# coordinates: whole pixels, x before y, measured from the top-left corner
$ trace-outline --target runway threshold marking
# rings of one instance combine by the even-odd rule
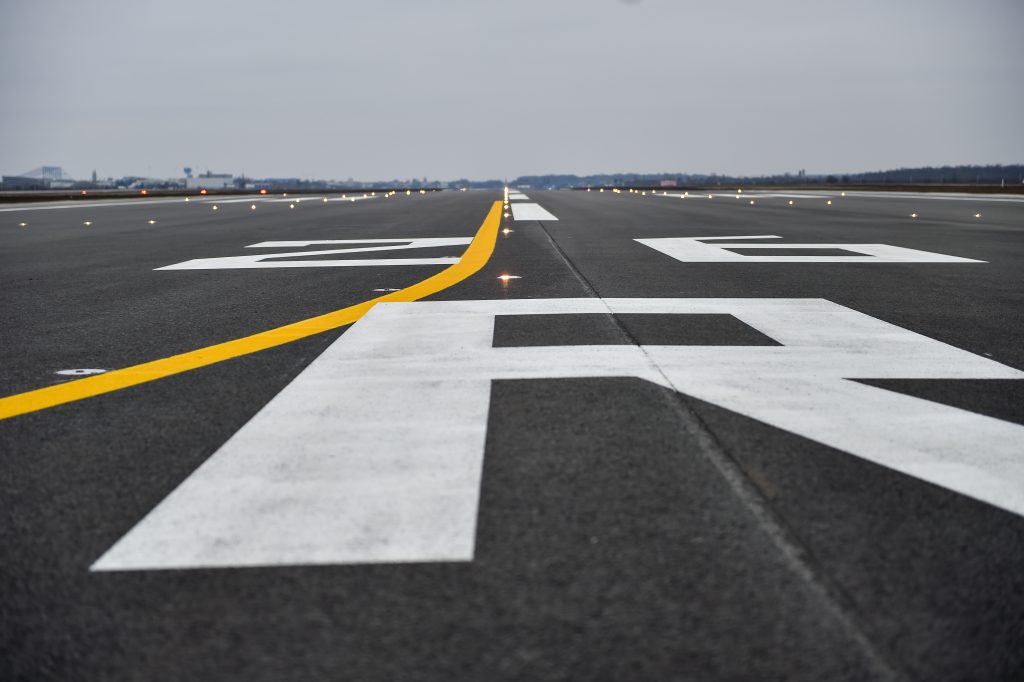
[[[409,302],[436,293],[465,279],[481,269],[493,252],[502,214],[502,202],[496,201],[459,261],[433,276],[403,289],[325,314],[215,345],[82,379],[0,398],[0,420],[111,392],[152,381],[281,345],[354,323],[380,302]]]
[[[91,566],[96,571],[295,565],[473,561],[492,381],[597,377],[635,377],[715,405],[1024,516],[1024,460],[1019,456],[1024,426],[860,383],[858,379],[913,378],[1024,379],[1023,372],[823,299],[763,298],[563,298],[390,303],[377,306],[319,356],[232,437]],[[673,315],[681,326],[707,315],[729,315],[781,344],[776,346],[598,345],[494,347],[494,332],[498,316],[625,314]]]

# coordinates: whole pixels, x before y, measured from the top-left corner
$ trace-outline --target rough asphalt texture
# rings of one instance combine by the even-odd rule
[[[339,330],[167,379],[0,422],[0,510],[0,680],[1014,680],[1024,676],[1024,519],[707,403],[631,378],[494,382],[492,390],[475,562],[467,563],[90,573],[89,567],[339,335]],[[1016,368],[1024,368],[1024,203],[864,197],[745,201],[527,190],[558,222],[510,222],[484,270],[434,299],[585,297],[820,297]],[[237,203],[179,202],[0,213],[1,388],[4,396],[70,379],[53,373],[68,368],[116,368],[179,353],[351,305],[428,277],[438,266],[155,272],[154,268],[195,258],[241,255],[246,245],[265,240],[472,236],[498,194],[445,193],[330,203]],[[683,264],[632,240],[636,238],[775,234],[795,243],[883,243],[983,260],[986,264]],[[499,347],[597,343],[761,344],[774,342],[730,317],[709,316],[697,327],[681,331],[655,316],[502,317],[493,340]],[[864,383],[1024,424],[1024,381],[889,380]],[[502,272],[522,276],[502,286]]]

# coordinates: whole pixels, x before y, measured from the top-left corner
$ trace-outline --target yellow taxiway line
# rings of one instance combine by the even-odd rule
[[[483,223],[459,261],[437,274],[403,289],[341,309],[248,336],[168,357],[61,384],[0,398],[0,420],[123,389],[274,347],[354,323],[378,303],[415,301],[457,284],[480,270],[489,259],[493,251],[502,214],[501,201],[494,203]]]

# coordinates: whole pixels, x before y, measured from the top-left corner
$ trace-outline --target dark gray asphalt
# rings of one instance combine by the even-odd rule
[[[712,405],[630,378],[497,381],[492,388],[475,562],[91,573],[90,566],[343,332],[335,331],[163,380],[0,422],[0,510],[0,679],[21,680],[876,680],[1017,680],[1024,676],[1024,518]],[[1024,369],[1024,203],[879,197],[816,199],[704,200],[599,193],[526,191],[559,221],[511,223],[481,273],[432,297],[437,300],[571,297],[821,297],[1018,369]],[[375,288],[401,288],[440,270],[436,266],[154,272],[154,268],[195,258],[240,255],[245,245],[265,240],[472,236],[498,194],[446,193],[345,203],[257,204],[164,203],[0,213],[1,383],[3,396],[63,381],[60,368],[119,368],[248,334],[373,298]],[[883,243],[989,261],[984,264],[683,264],[632,240],[637,238],[776,234],[791,242]],[[755,345],[775,342],[733,319],[708,316],[694,334],[667,327],[655,316],[499,317],[495,346],[626,343]],[[1024,381],[935,379],[864,382],[1024,424]],[[501,272],[522,276],[503,286]]]

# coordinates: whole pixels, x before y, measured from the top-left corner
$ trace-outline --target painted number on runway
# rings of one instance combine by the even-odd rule
[[[1024,516],[1024,426],[859,383],[856,379],[931,378],[964,379],[1024,379],[1023,372],[822,299],[586,299],[443,301],[379,304],[325,351],[185,481],[95,563],[93,571],[302,564],[471,561],[473,554],[491,386],[493,380],[632,376],[680,392]],[[672,314],[684,326],[697,315],[730,315],[782,345],[747,346],[624,345],[492,347],[496,316],[599,314]]]
[[[329,255],[352,254],[468,245],[473,240],[469,237],[451,238],[367,239],[287,241],[268,241],[250,245],[245,248],[291,249],[322,245],[373,245],[303,251],[294,251],[196,259],[158,268],[155,270],[185,270],[331,267],[360,267],[414,265],[450,265],[458,262],[461,256],[449,256],[422,258],[330,259],[321,258]]]
[[[944,263],[982,263],[982,261],[913,249],[882,244],[848,243],[786,243],[736,242],[731,240],[753,240],[780,239],[775,235],[754,235],[747,236],[635,239],[641,243],[682,262],[729,263]],[[800,250],[805,251],[838,250],[850,253],[847,255],[824,255],[811,253],[798,255],[772,255],[771,250]],[[720,244],[706,243],[723,240],[730,240]],[[736,251],[758,251],[754,254],[742,253]]]

